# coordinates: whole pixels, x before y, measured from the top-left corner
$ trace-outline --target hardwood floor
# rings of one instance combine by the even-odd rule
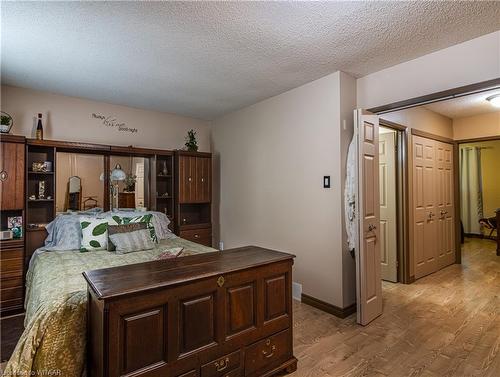
[[[0,319],[0,337],[1,341],[0,354],[0,362],[4,362],[9,359],[16,345],[18,340],[22,333],[24,329],[24,314],[15,315],[3,318]]]
[[[356,325],[355,314],[345,319],[340,319],[296,301],[294,308],[294,351],[299,360],[297,371],[289,376],[327,377],[348,376],[423,376],[427,377],[464,376],[500,377],[500,257],[495,256],[496,244],[489,240],[467,239],[464,248],[462,265],[453,265],[409,285],[383,283],[384,314],[366,327]]]
[[[430,377],[459,376],[500,377],[500,257],[495,255],[496,244],[489,240],[467,239],[463,249],[463,264],[450,266],[410,285],[383,283],[384,314],[366,327],[356,325],[355,314],[345,319],[340,319],[303,304],[296,303],[294,310],[294,353],[299,360],[298,371],[289,376],[398,376],[426,376]]]

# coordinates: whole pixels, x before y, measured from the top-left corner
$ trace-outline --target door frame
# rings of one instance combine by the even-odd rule
[[[410,275],[409,234],[408,226],[409,222],[408,179],[408,129],[406,126],[392,122],[380,117],[379,120],[379,125],[397,131],[396,180],[397,232],[397,258],[398,262],[397,271],[397,278],[398,282],[408,284],[415,280]]]
[[[450,89],[391,103],[384,105],[367,109],[368,111],[381,116],[385,113],[421,106],[427,104],[461,97],[494,89],[500,89],[500,78],[489,80]],[[443,137],[422,131],[411,129],[411,134],[449,143],[453,145],[454,170],[455,232],[455,263],[461,264],[462,259],[461,254],[460,231],[460,215],[461,211],[459,193],[459,175],[458,146],[465,140],[454,140]],[[407,247],[406,255],[409,263],[405,263],[405,269],[410,266],[409,249]],[[407,154],[405,164],[407,169],[411,158],[411,154]],[[405,216],[406,226],[406,230],[408,230],[409,218]],[[414,276],[409,276],[408,284],[414,281]],[[407,140],[406,145],[408,148],[409,138],[408,131],[406,131]],[[408,232],[406,232],[406,240],[408,246],[409,246]],[[478,141],[480,138],[475,139],[468,139],[464,141]],[[409,206],[408,200],[409,196],[407,196],[405,205]],[[405,191],[408,195],[408,184]]]

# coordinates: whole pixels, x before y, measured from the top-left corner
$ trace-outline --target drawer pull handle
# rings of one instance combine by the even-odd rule
[[[226,358],[219,361],[216,361],[214,365],[215,365],[217,371],[220,372],[226,369],[229,365],[229,361],[230,361],[228,357],[226,357]]]
[[[262,350],[262,354],[263,354],[265,358],[270,358],[274,356],[274,353],[276,349],[276,346],[274,345],[271,346],[271,351],[269,352],[265,350]]]
[[[195,238],[197,239],[200,238],[199,234],[195,234],[194,237]]]
[[[0,174],[0,181],[2,181],[2,182],[6,181],[8,177],[8,173],[6,171],[2,171]]]

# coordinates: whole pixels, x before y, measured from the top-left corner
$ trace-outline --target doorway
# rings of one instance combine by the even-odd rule
[[[397,209],[397,155],[398,139],[397,135],[398,131],[381,124],[379,130],[379,181],[380,203],[380,243],[381,265],[381,274],[382,280],[393,282],[398,282],[398,243],[397,236],[398,232]]]
[[[499,228],[497,212],[500,208],[500,181],[498,177],[498,161],[500,161],[500,136],[496,138],[472,140],[459,143],[459,189],[461,206],[460,210],[461,228],[461,242],[466,243],[478,238],[489,240],[496,243],[499,239]]]

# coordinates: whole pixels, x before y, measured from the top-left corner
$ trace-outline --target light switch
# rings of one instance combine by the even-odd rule
[[[323,181],[323,187],[326,188],[330,188],[330,176],[324,176]]]

